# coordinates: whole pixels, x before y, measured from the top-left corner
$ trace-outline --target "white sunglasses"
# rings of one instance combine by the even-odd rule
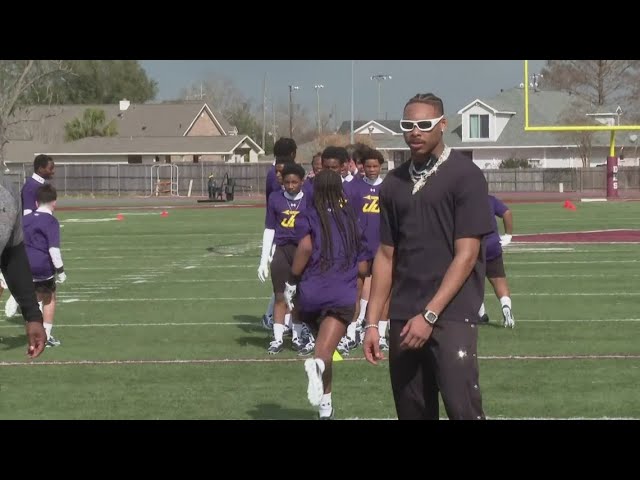
[[[443,115],[439,117],[434,119],[428,119],[415,121],[409,120],[400,120],[400,126],[401,130],[405,132],[411,132],[416,126],[420,131],[427,132],[433,130],[438,123],[445,117]]]

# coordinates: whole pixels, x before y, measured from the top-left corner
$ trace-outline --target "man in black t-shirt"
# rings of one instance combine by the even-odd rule
[[[412,158],[388,174],[380,192],[380,246],[374,259],[371,293],[366,316],[364,349],[367,360],[374,364],[383,357],[379,349],[377,324],[384,304],[390,293],[389,357],[391,382],[398,419],[439,419],[438,392],[441,396],[449,419],[485,419],[480,390],[477,354],[478,310],[484,297],[485,257],[482,237],[493,230],[488,203],[488,187],[482,171],[468,158],[444,145],[443,136],[447,124],[441,99],[431,93],[415,95],[405,106],[401,127]]]

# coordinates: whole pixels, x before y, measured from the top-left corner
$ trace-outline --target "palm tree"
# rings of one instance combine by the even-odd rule
[[[71,121],[65,124],[65,142],[73,141],[88,137],[108,137],[117,135],[117,128],[114,119],[106,125],[106,113],[101,109],[87,108],[83,113],[82,118],[75,118]]]

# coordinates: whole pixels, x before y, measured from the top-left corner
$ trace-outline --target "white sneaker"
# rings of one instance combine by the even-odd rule
[[[5,314],[7,318],[14,317],[17,313],[18,308],[18,304],[16,301],[13,296],[10,296],[5,305]]]
[[[308,378],[308,388],[307,393],[310,404],[315,407],[319,407],[320,405],[324,390],[322,378],[323,370],[315,357],[309,359],[305,360],[304,365]]]
[[[505,306],[502,310],[503,312],[503,324],[505,328],[514,328],[515,326],[515,322],[510,308]]]

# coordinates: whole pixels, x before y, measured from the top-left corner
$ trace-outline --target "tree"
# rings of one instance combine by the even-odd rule
[[[546,67],[542,71],[545,89],[570,90],[593,106],[619,104],[628,110],[629,106],[637,103],[640,79],[640,60],[549,60]]]
[[[75,118],[65,124],[65,142],[73,141],[88,137],[108,137],[117,135],[117,127],[114,119],[106,125],[106,113],[101,109],[87,108],[83,113],[82,118]]]
[[[212,75],[208,79],[194,83],[187,87],[182,89],[179,97],[184,100],[201,100],[208,103],[211,108],[221,113],[224,117],[228,119],[228,115],[238,106],[249,102],[245,95],[237,88],[232,80],[225,76],[221,75]]]
[[[31,92],[27,100],[32,104],[52,103],[57,104],[114,104],[125,98],[134,103],[144,103],[155,98],[158,89],[156,81],[149,78],[137,60],[77,60],[64,62],[65,67],[75,75],[57,79],[52,86],[52,94],[50,98],[43,94],[42,89],[36,89]]]
[[[184,100],[200,100],[207,103],[213,110],[221,113],[230,123],[238,128],[239,133],[249,135],[255,141],[261,144],[262,134],[262,103],[256,104],[245,96],[237,87],[231,79],[223,75],[212,75],[208,79],[193,83],[181,91],[180,98]],[[273,98],[267,102],[266,131],[272,134],[265,136],[265,150],[270,152],[269,143],[273,138],[274,111],[275,109],[276,139],[283,136],[289,136],[289,100],[274,104]],[[300,145],[315,138],[317,134],[316,116],[310,121],[307,109],[296,102],[294,96],[293,113],[293,137]],[[323,120],[324,129],[328,122]],[[239,120],[241,125],[236,124]]]
[[[60,60],[0,60],[0,162],[4,162],[4,147],[9,140],[7,136],[7,131],[10,126],[27,121],[24,116],[14,117],[15,111],[29,103],[29,97],[37,91],[44,102],[51,99],[54,85],[64,78],[72,78],[69,68]]]
[[[570,131],[568,132],[559,132],[557,135],[571,145],[576,145],[578,155],[581,159],[583,168],[588,168],[590,165],[590,161],[592,149],[592,145],[595,131]],[[564,125],[585,125],[592,124],[597,125],[597,123],[586,115],[591,109],[588,101],[582,98],[577,98],[560,114],[560,122]]]

